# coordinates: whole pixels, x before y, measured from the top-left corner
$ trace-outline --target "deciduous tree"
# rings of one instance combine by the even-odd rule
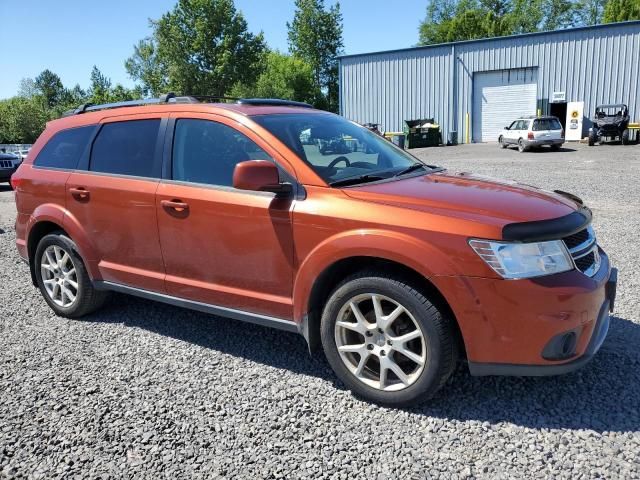
[[[151,37],[140,42],[134,48],[134,55],[125,62],[128,73],[139,82],[145,92],[159,93],[161,87],[183,94],[206,95],[225,95],[235,84],[257,78],[261,70],[266,47],[262,33],[255,35],[248,31],[247,24],[242,14],[237,11],[232,0],[179,0],[173,9],[152,23],[153,33]]]
[[[339,2],[327,9],[323,0],[295,0],[296,8],[292,22],[287,24],[289,47],[291,53],[303,59],[312,67],[316,84],[323,93],[324,98],[318,98],[314,103],[319,107],[334,111],[338,111],[338,63],[337,56],[343,51],[342,28],[342,17]]]

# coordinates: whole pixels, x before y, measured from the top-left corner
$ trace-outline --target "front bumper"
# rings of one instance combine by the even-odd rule
[[[0,169],[0,182],[8,182],[13,174],[15,173],[19,165],[15,166],[17,167],[11,168],[10,169],[4,168]]]
[[[447,299],[458,321],[464,342],[471,375],[552,375],[564,373],[580,368],[594,356],[606,337],[609,324],[609,313],[615,302],[617,271],[610,267],[608,257],[601,251],[602,262],[599,271],[591,278],[577,270],[528,280],[510,280],[464,277],[435,277],[434,282]]]

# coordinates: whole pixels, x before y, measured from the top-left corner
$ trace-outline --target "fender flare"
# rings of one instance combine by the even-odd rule
[[[89,239],[81,225],[76,218],[71,215],[69,211],[59,205],[49,203],[40,205],[34,210],[29,219],[26,228],[27,249],[30,253],[35,246],[30,244],[30,239],[33,228],[40,223],[45,222],[53,223],[66,232],[77,246],[78,252],[83,260],[88,271],[90,278],[95,279],[100,278],[97,262],[96,250],[93,244]]]
[[[427,279],[436,274],[455,274],[456,268],[452,261],[435,247],[414,237],[401,233],[375,229],[360,229],[351,231],[343,232],[326,239],[315,247],[306,257],[300,265],[294,283],[293,294],[294,320],[303,327],[308,310],[311,293],[316,280],[329,267],[339,261],[355,257],[369,257],[387,260],[404,265],[417,272]]]

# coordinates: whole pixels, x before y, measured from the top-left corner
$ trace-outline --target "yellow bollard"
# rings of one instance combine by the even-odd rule
[[[469,112],[466,112],[465,119],[465,143],[470,143],[470,117]]]

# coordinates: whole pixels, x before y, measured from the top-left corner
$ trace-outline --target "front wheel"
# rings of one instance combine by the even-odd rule
[[[597,135],[593,130],[589,132],[588,143],[589,146],[594,146],[597,140]]]
[[[78,253],[75,243],[63,233],[51,233],[42,238],[37,247],[34,262],[37,283],[45,300],[57,315],[70,318],[78,318],[90,313],[102,306],[107,297],[107,293],[95,289],[92,284],[82,260]]]
[[[621,137],[623,146],[624,145],[629,145],[630,141],[629,134],[629,130],[625,129],[623,132]]]
[[[330,364],[338,377],[355,394],[377,403],[397,407],[412,405],[429,399],[445,382],[454,370],[457,360],[457,344],[452,322],[420,292],[402,281],[368,272],[357,275],[346,280],[333,292],[325,306],[321,322],[321,333],[323,348]]]
[[[506,149],[507,148],[507,144],[506,144],[503,136],[500,136],[498,141],[500,146],[502,149]]]

